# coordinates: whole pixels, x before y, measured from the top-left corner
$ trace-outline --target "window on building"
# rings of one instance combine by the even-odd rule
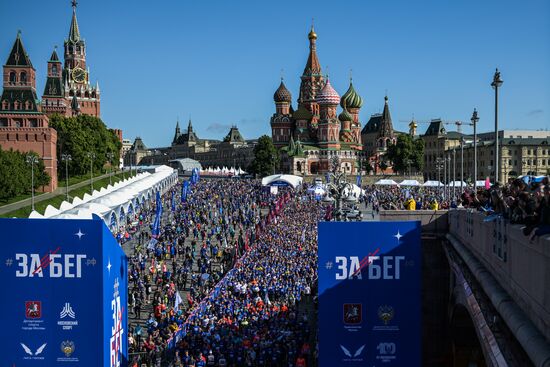
[[[512,165],[512,160],[508,160],[508,165]]]
[[[16,73],[13,71],[11,71],[9,75],[9,80],[10,84],[14,84],[16,81]]]
[[[531,161],[529,158],[527,161],[528,166],[529,165],[531,165]]]
[[[8,119],[6,118],[0,118],[0,127],[7,127],[8,125]]]
[[[53,65],[52,66],[52,73],[53,75],[57,75],[58,69],[57,70],[57,65],[55,64]]]
[[[20,73],[20,80],[21,84],[26,84],[27,82],[27,73],[23,71],[23,72]]]

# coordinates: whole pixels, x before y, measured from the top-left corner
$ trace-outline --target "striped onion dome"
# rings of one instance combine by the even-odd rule
[[[328,77],[324,86],[316,97],[316,102],[320,105],[337,105],[340,101],[340,97],[338,93],[337,93],[330,83]]]
[[[356,92],[350,80],[350,85],[348,89],[341,99],[340,104],[343,108],[361,108],[363,105],[363,100],[361,96]]]

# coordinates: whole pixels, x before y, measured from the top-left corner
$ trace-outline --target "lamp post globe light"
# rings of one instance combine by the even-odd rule
[[[497,68],[494,74],[493,79],[491,85],[495,91],[495,146],[494,151],[495,165],[495,184],[499,182],[499,159],[498,124],[498,90],[503,83],[502,79],[501,79],[499,70]]]
[[[90,160],[90,177],[91,177],[90,181],[91,189],[90,194],[93,194],[93,161],[95,158],[96,157],[94,152],[89,152],[88,151],[87,156]]]
[[[33,212],[35,210],[34,189],[34,164],[38,164],[38,157],[34,155],[30,154],[29,153],[26,157],[26,162],[31,165],[31,207]]]
[[[68,162],[72,160],[72,156],[69,154],[63,154],[61,155],[61,159],[64,163],[65,161],[65,166],[66,186],[66,200],[69,201],[69,186],[68,181],[69,183],[68,168]]]
[[[474,191],[475,191],[477,187],[477,123],[479,120],[478,114],[476,109],[474,108],[471,120],[473,126],[474,134],[474,169],[473,185]]]

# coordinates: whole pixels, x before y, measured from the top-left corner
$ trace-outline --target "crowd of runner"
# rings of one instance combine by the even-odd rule
[[[183,203],[180,196],[181,184],[164,194],[161,199],[164,210],[160,237],[151,237],[151,228],[155,218],[155,207],[145,208],[134,218],[128,218],[128,228],[117,237],[129,255],[129,315],[131,330],[129,337],[130,362],[158,365],[169,363],[176,366],[305,366],[313,357],[306,314],[298,311],[298,301],[303,298],[310,300],[316,272],[316,224],[322,211],[318,203],[308,200],[302,201],[285,189],[275,196],[263,190],[256,180],[201,180],[193,187]]]

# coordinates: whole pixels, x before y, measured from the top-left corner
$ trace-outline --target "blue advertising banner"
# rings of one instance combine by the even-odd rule
[[[318,239],[319,311],[319,366],[360,366],[377,367],[408,366],[412,367],[421,366],[421,283],[420,222],[320,222]]]
[[[127,365],[127,262],[125,254],[101,219],[96,217],[92,220],[30,219],[0,219],[0,231],[3,237],[0,249],[0,287],[4,294],[0,303],[0,314],[4,315],[0,337],[0,366],[56,366],[65,365],[118,367]]]

